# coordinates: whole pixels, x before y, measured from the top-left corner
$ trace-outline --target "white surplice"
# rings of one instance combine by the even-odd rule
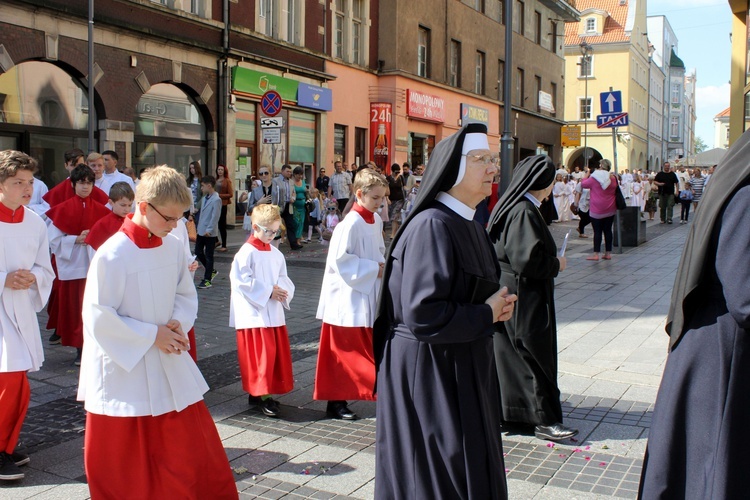
[[[84,343],[77,400],[85,401],[85,408],[88,412],[112,416],[156,416],[172,411],[179,411],[202,399],[208,387],[192,358],[185,351],[179,355],[162,353],[154,344],[158,325],[164,325],[172,319],[178,320],[185,334],[192,328],[197,315],[198,304],[197,295],[188,267],[182,242],[170,234],[155,248],[140,248],[122,232],[117,232],[99,248],[91,264],[83,302]]]
[[[0,311],[0,372],[37,371],[41,367],[44,357],[36,313],[42,310],[48,300],[54,275],[51,265],[46,225],[38,215],[28,208],[19,207],[25,211],[23,221],[19,223],[0,223],[0,300],[2,304]],[[29,270],[36,276],[36,283],[26,290],[13,290],[4,286],[7,274],[20,269]]]
[[[262,251],[245,242],[234,258],[230,273],[231,292],[229,325],[237,329],[244,329],[285,326],[284,308],[289,309],[289,304],[294,295],[295,286],[288,276],[284,255],[276,248],[271,246],[269,251]],[[287,298],[284,302],[270,299],[274,284],[289,292]]]
[[[384,263],[385,246],[383,241],[382,232],[383,223],[378,214],[374,214],[375,222],[368,225],[357,212],[352,209],[336,227],[331,237],[316,317],[329,325],[349,327],[373,327],[381,279],[378,275],[381,263]]]
[[[81,279],[86,278],[91,260],[88,245],[75,243],[78,235],[69,235],[61,231],[54,223],[50,222],[48,229],[49,244],[51,251],[56,257],[57,275],[60,280],[65,281]]]

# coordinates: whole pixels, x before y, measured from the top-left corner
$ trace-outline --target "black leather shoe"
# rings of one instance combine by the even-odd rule
[[[578,430],[570,428],[560,423],[543,426],[541,425],[536,425],[534,434],[537,438],[552,441],[561,441],[572,437],[578,434]]]
[[[349,420],[357,420],[357,415],[352,411],[347,406],[346,402],[331,404],[330,402],[326,411],[328,416],[334,419]]]
[[[275,418],[279,416],[279,407],[277,402],[269,397],[261,402],[260,405],[261,412],[266,416]]]
[[[262,403],[262,398],[259,396],[248,395],[248,403],[250,406],[254,406],[259,405]]]

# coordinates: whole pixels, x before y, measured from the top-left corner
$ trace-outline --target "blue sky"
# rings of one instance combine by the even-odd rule
[[[696,127],[696,136],[702,138],[709,148],[714,147],[714,116],[729,106],[729,90],[731,47],[731,11],[727,0],[647,0],[647,15],[665,15],[678,39],[678,54],[685,64],[687,70],[696,69],[697,81],[696,109],[697,113]]]

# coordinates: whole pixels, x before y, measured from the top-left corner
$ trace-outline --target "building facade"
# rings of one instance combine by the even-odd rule
[[[604,158],[615,160],[619,170],[647,169],[650,98],[649,93],[649,47],[646,24],[646,2],[642,0],[581,0],[576,4],[581,13],[581,22],[566,24],[565,47],[566,71],[567,79],[565,93],[565,119],[569,124],[580,125],[582,129],[582,142],[580,147],[568,148],[563,152],[563,163],[567,168],[584,167],[586,157],[589,164]],[[614,146],[612,128],[597,128],[597,116],[609,113],[612,109],[600,97],[611,90],[620,91],[622,110],[628,113],[629,125],[616,128]],[[590,62],[581,53],[581,44],[591,46]]]
[[[730,95],[729,146],[738,139],[750,125],[750,69],[748,57],[750,49],[750,31],[748,31],[750,11],[750,2],[746,0],[728,0],[732,13],[732,50],[730,72]]]

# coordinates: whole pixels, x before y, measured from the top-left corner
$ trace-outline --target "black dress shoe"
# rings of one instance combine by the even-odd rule
[[[250,406],[254,406],[259,405],[262,403],[262,398],[259,396],[248,395],[248,403]]]
[[[261,402],[260,405],[261,412],[266,416],[275,418],[279,416],[279,407],[277,402],[269,397]]]
[[[326,412],[328,416],[334,419],[349,420],[355,420],[358,418],[356,414],[348,408],[346,402],[340,402],[332,404],[329,402]]]
[[[570,428],[560,423],[556,423],[544,426],[539,424],[535,428],[535,435],[537,438],[551,441],[561,441],[572,437],[578,434],[578,430]]]

